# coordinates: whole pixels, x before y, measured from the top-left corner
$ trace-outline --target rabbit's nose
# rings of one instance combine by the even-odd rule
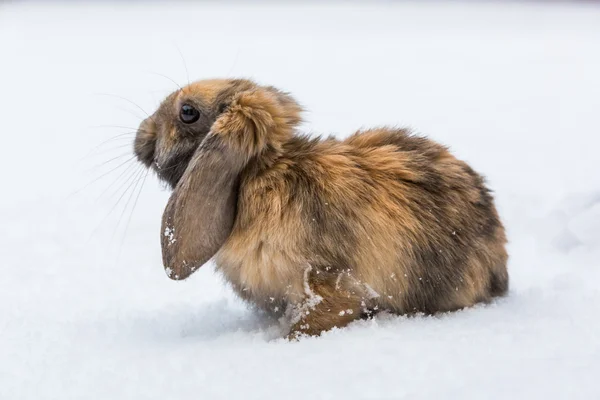
[[[156,125],[154,120],[151,115],[149,117],[143,120],[140,124],[138,128],[137,135],[138,136],[141,134],[145,136],[149,135],[154,136],[156,128]]]
[[[156,140],[156,125],[151,116],[140,123],[136,135],[134,142],[134,152],[140,162],[150,167],[154,157]]]

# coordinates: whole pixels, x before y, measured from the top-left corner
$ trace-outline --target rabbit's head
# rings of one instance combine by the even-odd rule
[[[207,134],[219,115],[224,111],[235,92],[246,90],[254,86],[253,82],[242,80],[207,80],[194,83],[171,94],[163,101],[155,112],[140,124],[134,144],[134,151],[139,161],[156,172],[159,177],[173,188],[181,178],[193,154]]]
[[[168,275],[174,279],[184,279],[214,255],[229,236],[234,224],[241,173],[250,163],[260,166],[269,165],[282,153],[284,144],[292,135],[293,129],[300,121],[300,106],[288,95],[272,87],[264,87],[248,80],[205,80],[193,83],[169,95],[162,103],[156,112],[141,123],[134,144],[134,151],[139,161],[156,172],[160,179],[169,184],[174,190],[163,216],[162,234],[163,262]]]

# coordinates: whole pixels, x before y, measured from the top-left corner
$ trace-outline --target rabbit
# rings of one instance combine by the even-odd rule
[[[240,297],[288,323],[290,339],[321,334],[335,327],[341,328],[358,319],[369,317],[381,310],[400,315],[431,314],[461,309],[508,293],[506,234],[484,179],[440,144],[406,130],[383,127],[359,131],[343,140],[302,135],[296,129],[301,121],[302,108],[288,93],[244,79],[213,79],[194,82],[169,95],[153,114],[141,123],[134,142],[134,152],[140,162],[151,169],[173,190],[162,217],[161,238],[163,262],[167,275],[173,280],[184,280],[211,258]]]

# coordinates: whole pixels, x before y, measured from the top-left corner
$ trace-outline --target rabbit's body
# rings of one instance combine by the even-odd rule
[[[508,287],[506,239],[490,194],[483,181],[467,164],[454,158],[445,147],[402,130],[381,128],[360,132],[344,140],[311,138],[295,134],[300,108],[291,97],[272,88],[258,86],[247,80],[197,82],[170,96],[152,118],[142,124],[136,145],[136,155],[175,188],[163,217],[163,260],[169,277],[183,280],[215,254],[216,264],[241,297],[278,316],[287,310],[292,318],[292,334],[315,334],[380,310],[403,314],[418,312],[432,313],[463,308],[505,293]],[[171,115],[191,104],[201,110],[200,125],[179,121]],[[189,121],[189,106],[179,119]]]
[[[289,304],[296,305],[307,299],[307,284],[316,295],[320,290],[314,282],[341,289],[356,300],[351,310],[358,314],[378,309],[401,313],[446,311],[468,306],[504,293],[507,288],[505,237],[490,195],[481,178],[464,163],[455,158],[443,147],[429,140],[411,135],[402,130],[378,129],[358,133],[343,141],[296,137],[284,148],[283,155],[267,170],[257,170],[250,166],[242,176],[241,190],[238,196],[238,215],[231,234],[216,256],[217,265],[240,295],[270,312],[281,313]]]

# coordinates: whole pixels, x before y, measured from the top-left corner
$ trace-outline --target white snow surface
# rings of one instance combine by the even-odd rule
[[[600,7],[588,4],[377,3],[368,7],[353,3],[248,6],[241,3],[59,4],[0,3],[0,119],[2,195],[0,199],[0,399],[598,399],[600,389]],[[151,173],[122,197],[129,181],[146,176],[129,158],[133,132],[145,114],[137,105],[150,113],[167,93],[192,80],[210,77],[247,77],[290,91],[307,109],[304,131],[345,136],[360,128],[381,125],[408,126],[444,144],[488,178],[509,235],[511,289],[506,299],[441,316],[409,318],[385,315],[297,342],[288,342],[280,325],[244,305],[209,264],[182,283],[166,278],[160,255],[160,218],[169,194]]]

